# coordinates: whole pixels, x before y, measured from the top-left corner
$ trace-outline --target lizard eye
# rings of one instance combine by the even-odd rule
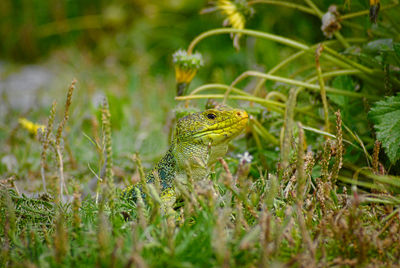
[[[212,113],[208,113],[210,114],[207,114],[207,118],[214,120],[216,117],[216,115]]]

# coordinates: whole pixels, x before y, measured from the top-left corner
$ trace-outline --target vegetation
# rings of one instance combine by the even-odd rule
[[[124,0],[102,1],[95,4],[90,1],[44,1],[2,0],[0,4],[1,63],[0,150],[0,217],[1,265],[5,267],[53,267],[72,266],[131,267],[177,267],[360,266],[400,266],[400,26],[398,1],[314,1],[218,0],[209,4],[199,1],[163,1],[159,4]],[[204,181],[188,181],[186,185],[177,184],[182,201],[176,209],[177,218],[162,215],[158,187],[152,187],[146,201],[139,198],[136,204],[120,197],[121,189],[134,183],[143,182],[145,173],[166,150],[177,119],[194,110],[201,110],[220,102],[245,109],[251,116],[248,128],[243,136],[233,142],[229,154],[212,168],[210,178]]]

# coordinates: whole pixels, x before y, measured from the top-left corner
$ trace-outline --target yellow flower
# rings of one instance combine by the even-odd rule
[[[203,10],[202,13],[213,12],[211,11],[219,10],[226,18],[223,24],[225,26],[231,26],[232,28],[241,30],[245,28],[246,16],[251,16],[255,11],[250,7],[248,5],[246,0],[233,0],[235,1],[227,0],[217,0],[214,7]],[[239,49],[239,40],[242,34],[238,33],[230,36],[234,37],[233,38],[235,48]]]
[[[232,2],[228,0],[218,0],[217,3],[217,8],[222,11],[220,12],[227,16],[227,20],[224,22],[224,26],[229,25],[236,29],[244,29],[245,23],[245,18],[244,16],[240,11],[237,5]]]
[[[28,120],[25,118],[19,118],[18,121],[21,125],[24,128],[28,130],[31,134],[36,135],[38,130],[39,130],[40,128],[43,133],[45,130],[45,126],[43,125],[37,124],[33,122]]]
[[[177,84],[177,95],[180,96],[184,94],[186,89],[196,74],[198,69],[203,65],[202,57],[200,53],[189,54],[184,50],[179,50],[173,54],[173,61],[175,69],[175,76]]]

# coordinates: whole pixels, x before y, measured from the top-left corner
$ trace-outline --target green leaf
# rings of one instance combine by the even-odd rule
[[[395,57],[397,61],[398,65],[400,65],[400,43],[394,43],[393,46],[394,51],[396,55],[395,56]]]
[[[374,123],[374,128],[375,128],[378,140],[381,141],[386,153],[393,164],[400,159],[400,95],[395,96],[387,97],[385,99],[376,103],[369,113],[370,117]]]
[[[388,39],[390,38],[386,39],[380,39],[372,41],[368,43],[363,47],[363,51],[367,53],[376,54],[380,52],[389,51],[393,51],[393,39]]]
[[[351,76],[338,76],[333,79],[332,84],[333,87],[350,91],[354,91],[355,85],[354,81],[352,80]],[[346,96],[334,94],[328,94],[329,99],[341,107],[346,107],[348,103],[349,98]]]
[[[394,43],[393,46],[395,52],[398,57],[400,57],[400,43]]]

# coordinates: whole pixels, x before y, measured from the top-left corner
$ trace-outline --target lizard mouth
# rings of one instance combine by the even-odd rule
[[[234,122],[228,125],[224,125],[223,127],[217,128],[211,128],[200,132],[196,134],[195,133],[195,138],[198,139],[204,139],[204,137],[208,137],[211,140],[217,140],[221,139],[223,141],[233,138],[240,134],[244,129],[247,124],[248,120],[248,116],[246,112],[245,116],[243,116]]]

